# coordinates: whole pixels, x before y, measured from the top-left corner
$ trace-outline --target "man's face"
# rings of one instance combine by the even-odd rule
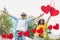
[[[27,16],[25,15],[21,15],[22,19],[26,19]]]

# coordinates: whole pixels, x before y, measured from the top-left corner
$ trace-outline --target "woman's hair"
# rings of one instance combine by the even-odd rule
[[[41,23],[41,21],[43,21],[42,25],[44,25],[45,20],[44,19],[40,19],[38,22],[38,25],[42,24]]]

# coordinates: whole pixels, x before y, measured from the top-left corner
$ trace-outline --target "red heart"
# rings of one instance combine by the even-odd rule
[[[20,36],[22,36],[22,31],[19,31],[18,34]]]
[[[56,9],[52,7],[50,11],[50,15],[53,16],[55,16],[59,14],[59,10],[56,10]]]
[[[10,39],[14,38],[13,37],[13,34],[11,33],[9,34],[8,34],[7,38]]]
[[[52,25],[49,25],[48,28],[50,30],[52,30]]]
[[[56,30],[60,29],[59,28],[59,24],[56,24],[56,25],[52,27]]]
[[[44,13],[49,14],[47,13],[51,10],[51,6],[49,5],[45,6],[42,6],[41,9]]]
[[[33,29],[32,32],[35,33],[36,33],[36,29]]]
[[[24,34],[25,37],[26,35],[28,38],[29,35],[29,31],[28,30],[22,34]]]
[[[43,34],[43,28],[41,28],[38,30],[37,31],[40,35]]]
[[[3,38],[7,38],[7,34],[3,34],[2,37]]]

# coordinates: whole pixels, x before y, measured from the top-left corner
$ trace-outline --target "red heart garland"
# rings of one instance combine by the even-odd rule
[[[56,8],[51,7],[50,14],[52,16],[57,16],[59,14],[59,10],[54,9]]]
[[[33,29],[32,32],[35,33],[36,33],[36,29]]]
[[[11,33],[9,34],[8,34],[7,38],[10,39],[14,38],[13,37],[13,34]]]
[[[59,28],[59,24],[56,24],[56,25],[52,27],[56,30],[60,29]]]
[[[41,28],[38,30],[37,31],[40,35],[43,34],[43,28]]]
[[[48,28],[50,30],[52,30],[52,25],[49,25]]]
[[[29,31],[28,30],[22,34],[24,34],[25,37],[26,35],[28,38],[29,35]]]
[[[22,31],[19,31],[18,34],[20,36],[22,36]]]
[[[51,6],[49,5],[45,6],[42,6],[41,9],[44,13],[49,14],[47,13],[51,10]]]
[[[3,38],[7,38],[7,34],[3,34],[2,37]]]

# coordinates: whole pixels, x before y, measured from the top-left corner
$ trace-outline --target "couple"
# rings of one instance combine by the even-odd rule
[[[27,18],[27,14],[24,12],[21,14],[21,18],[17,18],[7,13],[5,14],[7,14],[12,18],[17,21],[16,22],[14,29],[16,30],[14,30],[15,32],[15,40],[25,40],[25,36],[24,35],[19,37],[18,34],[19,30],[20,31],[24,32],[28,30],[28,23],[38,18],[39,18],[45,14],[42,14],[35,18]],[[39,19],[38,25],[40,25],[40,21]],[[37,27],[37,31],[39,28],[40,27]],[[41,19],[41,24],[43,22]]]

